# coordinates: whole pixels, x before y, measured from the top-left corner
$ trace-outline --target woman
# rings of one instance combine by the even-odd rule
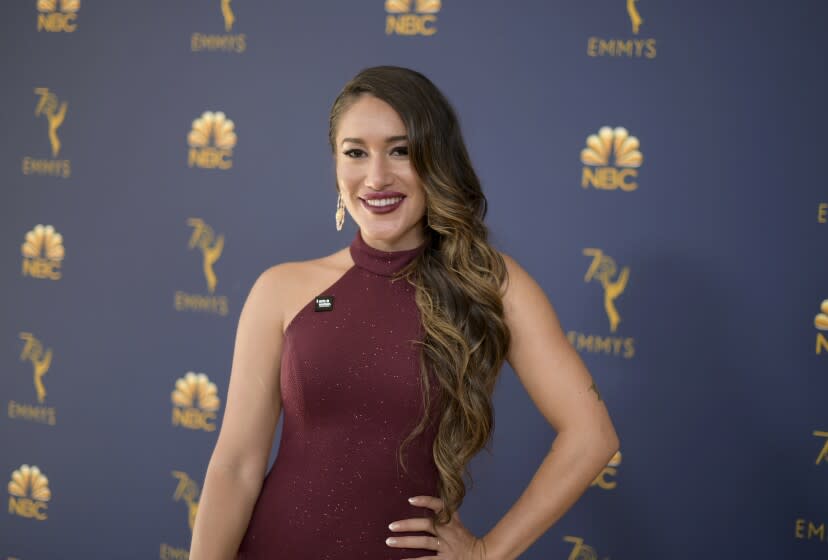
[[[405,68],[382,66],[363,70],[344,87],[331,109],[329,137],[334,156],[338,197],[336,221],[341,230],[345,208],[359,228],[350,246],[319,259],[275,265],[260,275],[249,293],[239,320],[226,407],[219,437],[208,467],[192,539],[190,559],[370,559],[438,557],[460,560],[495,560],[516,558],[571,507],[619,447],[617,436],[591,376],[561,330],[555,312],[539,286],[514,260],[487,244],[486,201],[467,154],[455,113],[447,100],[424,75]],[[485,537],[474,536],[464,527],[457,512],[465,494],[464,478],[469,460],[488,443],[493,427],[492,392],[503,361],[508,360],[538,407],[558,434],[551,451],[518,501]],[[279,452],[270,473],[264,474],[282,405],[286,413]]]

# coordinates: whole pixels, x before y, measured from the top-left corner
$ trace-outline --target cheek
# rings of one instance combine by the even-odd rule
[[[416,175],[412,180],[414,185],[414,189],[417,195],[418,202],[424,206],[426,205],[427,196],[424,185],[422,183]]]
[[[421,214],[426,212],[427,211],[427,207],[426,200],[424,196],[421,196],[418,202],[418,214]]]
[[[410,163],[398,171],[398,174],[405,182],[408,185],[416,191],[418,196],[425,199],[425,189],[418,175]]]
[[[425,213],[427,210],[426,196],[424,190],[420,187],[416,192],[411,198],[412,203],[409,207],[409,211],[415,214],[419,215]]]
[[[346,163],[337,163],[335,169],[338,182],[344,186],[350,186],[359,181],[360,179],[360,174],[356,166],[350,165]]]

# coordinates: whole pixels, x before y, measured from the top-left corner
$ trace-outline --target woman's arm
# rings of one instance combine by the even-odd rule
[[[509,274],[504,300],[506,322],[511,330],[512,342],[507,359],[535,404],[557,433],[551,449],[519,499],[483,539],[487,560],[510,560],[518,557],[569,510],[619,448],[619,440],[596,385],[581,359],[564,334],[552,305],[540,287],[519,264],[504,254]]]
[[[284,292],[282,280],[284,265],[277,265],[263,272],[252,287],[241,312],[236,337],[226,405],[217,442],[208,465],[194,526],[189,558],[193,560],[229,560],[235,558],[238,547],[245,532],[262,485],[276,427],[281,412],[280,371],[283,314],[279,294]]]

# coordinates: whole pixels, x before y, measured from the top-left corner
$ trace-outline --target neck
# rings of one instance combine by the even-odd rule
[[[356,266],[382,276],[393,276],[424,251],[426,246],[425,239],[419,246],[408,249],[400,249],[389,251],[376,248],[367,244],[358,229],[350,247],[350,254]]]
[[[365,244],[374,249],[385,252],[406,251],[418,248],[424,244],[425,240],[425,236],[422,228],[409,230],[401,236],[394,238],[379,238],[373,237],[360,228],[360,233]]]

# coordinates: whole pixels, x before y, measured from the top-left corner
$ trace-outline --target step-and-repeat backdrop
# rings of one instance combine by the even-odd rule
[[[335,232],[336,195],[326,129],[329,106],[342,85],[362,67],[381,64],[407,65],[428,75],[454,102],[489,201],[493,245],[516,258],[546,290],[569,338],[594,374],[620,434],[621,448],[573,509],[522,556],[534,559],[824,558],[828,551],[828,377],[828,268],[822,259],[828,228],[828,196],[820,166],[825,160],[824,4],[820,2],[602,0],[558,1],[379,0],[302,2],[17,0],[3,5],[0,165],[0,401],[0,469],[7,508],[0,516],[0,558],[27,560],[66,558],[186,559],[206,466],[220,428],[239,310],[256,276],[274,263],[320,257],[351,243],[355,226]],[[497,384],[495,441],[473,462],[474,481],[460,513],[473,532],[484,535],[519,497],[555,437],[508,365]]]

